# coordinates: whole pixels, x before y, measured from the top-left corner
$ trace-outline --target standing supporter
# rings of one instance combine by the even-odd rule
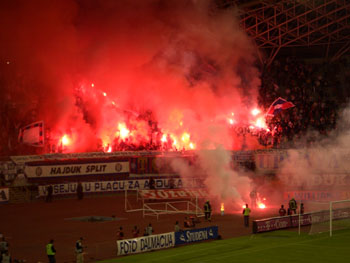
[[[77,187],[77,191],[76,189],[77,193],[77,196],[78,200],[82,200],[83,198],[83,187],[81,183],[82,182],[78,182]]]
[[[117,240],[120,240],[124,239],[123,227],[122,229],[121,225],[119,229],[117,232]]]
[[[4,236],[3,236],[0,242],[0,255],[6,252],[8,252],[9,246],[9,245]]]
[[[53,189],[52,185],[50,185],[47,187],[47,191],[46,202],[52,202],[52,199]]]
[[[287,210],[287,215],[292,215],[292,211],[289,207]]]
[[[83,254],[84,247],[82,243],[83,239],[81,236],[80,239],[77,240],[75,246],[76,258],[76,262],[79,263],[83,263],[84,261],[84,256],[83,258],[84,252]]]
[[[143,236],[148,236],[148,228],[146,227],[144,228],[144,232]]]
[[[284,205],[281,205],[281,208],[279,210],[279,215],[281,216],[285,216],[286,214],[287,213],[285,207],[284,209]]]
[[[293,197],[289,202],[289,206],[290,210],[294,212],[295,215],[297,212],[297,203],[295,199]]]
[[[150,178],[149,181],[149,189],[155,189],[155,180],[152,178]]]
[[[207,200],[204,205],[204,209],[205,219],[209,221],[210,223],[211,221],[211,213],[212,211],[211,206],[209,200]]]
[[[147,228],[147,233],[148,235],[152,235],[154,231],[151,223],[150,222]]]
[[[53,245],[54,241],[52,238],[49,243],[46,246],[46,253],[48,257],[49,261],[49,263],[56,263],[55,254],[56,254],[56,250]]]
[[[256,207],[257,193],[256,189],[253,189],[250,193],[251,207],[254,208]]]
[[[249,227],[249,217],[251,210],[248,206],[248,204],[246,204],[245,208],[243,210],[244,219],[244,223],[245,227]]]
[[[300,214],[304,214],[304,205],[302,202],[300,205]]]
[[[168,180],[168,184],[170,189],[174,189],[175,187],[175,181],[173,177],[172,177]]]
[[[174,231],[176,232],[180,232],[181,230],[179,224],[179,223],[177,220],[174,227]]]
[[[136,225],[135,225],[132,231],[132,236],[135,238],[139,236],[139,233],[140,231]]]
[[[184,220],[184,227],[187,228],[194,227],[192,220],[191,220],[187,217],[185,217]]]
[[[2,255],[1,263],[11,263],[12,261],[11,257],[8,251],[3,254]]]

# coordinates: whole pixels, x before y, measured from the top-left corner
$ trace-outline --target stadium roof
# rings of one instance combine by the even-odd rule
[[[264,49],[269,56],[266,62],[270,64],[281,49],[289,47],[308,47],[321,45],[326,47],[326,56],[334,60],[337,59],[350,50],[350,0],[287,0],[275,1],[271,0],[259,1],[229,0],[217,0],[216,2],[219,8],[226,8],[232,6],[237,6],[239,10],[240,22],[243,29],[255,40],[256,44],[260,49]]]

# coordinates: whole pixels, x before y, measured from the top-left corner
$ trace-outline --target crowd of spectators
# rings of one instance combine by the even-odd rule
[[[273,117],[267,119],[269,131],[263,130],[258,134],[260,143],[266,146],[271,146],[277,148],[293,147],[312,144],[320,136],[328,136],[337,126],[337,115],[340,109],[345,105],[350,94],[346,80],[349,76],[349,71],[347,71],[349,65],[346,59],[341,60],[334,63],[307,63],[303,60],[298,60],[289,56],[288,58],[275,60],[271,66],[263,71],[262,78],[262,83],[259,93],[259,104],[267,110],[272,102],[279,97],[281,97],[293,103],[295,107],[285,110]]]
[[[268,129],[252,130],[247,132],[257,138],[259,143],[263,147],[284,148],[310,145],[321,136],[327,137],[330,133],[336,129],[339,110],[345,105],[350,95],[347,80],[350,74],[348,61],[345,57],[333,63],[317,63],[291,57],[275,59],[271,66],[263,68],[262,72],[258,100],[260,108],[267,110],[274,100],[281,97],[293,103],[295,107],[285,110],[273,117],[267,118]],[[37,121],[36,116],[35,103],[31,102],[33,110],[24,112],[19,105],[12,104],[11,92],[7,92],[0,107],[0,123],[2,127],[0,134],[0,154],[4,155],[33,154],[56,152],[62,151],[59,145],[48,143],[47,147],[43,148],[18,145],[17,141],[19,128],[32,122]],[[167,138],[166,142],[162,142],[162,135],[155,120],[149,111],[137,117],[148,123],[150,140],[136,144],[126,139],[115,142],[111,146],[111,151],[129,151],[152,150],[176,151],[181,149],[176,149],[171,138]],[[16,75],[9,81],[4,75],[0,73],[0,85],[6,87],[8,91],[14,85],[24,86],[21,76]],[[96,150],[107,151],[102,144],[96,146]]]

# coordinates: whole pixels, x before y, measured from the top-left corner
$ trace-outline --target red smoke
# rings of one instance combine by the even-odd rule
[[[113,145],[125,143],[146,146],[155,142],[167,144],[177,149],[212,149],[220,145],[233,149],[241,149],[242,138],[235,138],[230,127],[236,123],[252,124],[257,117],[250,113],[256,105],[257,88],[259,84],[259,76],[255,66],[255,49],[251,41],[239,27],[235,17],[235,10],[218,10],[208,1],[173,0],[119,1],[40,0],[26,1],[1,1],[0,12],[0,51],[1,67],[5,67],[10,73],[2,76],[9,85],[1,92],[16,104],[19,126],[42,119],[48,129],[46,138],[54,145],[65,135],[70,138],[70,144],[63,146],[63,151],[84,151],[95,150],[98,145],[108,152]],[[25,117],[25,113],[35,108],[37,112],[30,118]],[[10,61],[11,65],[4,65],[3,61]],[[247,139],[246,144],[255,145]]]

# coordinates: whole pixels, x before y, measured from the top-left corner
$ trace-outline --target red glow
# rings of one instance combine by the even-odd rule
[[[220,211],[223,212],[224,210],[224,203],[221,203]]]

